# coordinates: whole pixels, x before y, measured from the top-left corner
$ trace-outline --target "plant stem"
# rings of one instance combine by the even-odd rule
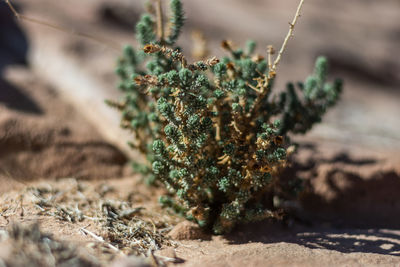
[[[163,17],[163,13],[161,0],[156,0],[156,7],[157,25],[157,34],[159,38],[161,43],[163,43],[164,39],[164,32]]]
[[[290,24],[289,22],[290,27],[287,35],[276,58],[272,67],[271,71],[276,72],[277,67],[281,60],[281,58],[285,50],[290,39],[293,35],[293,32],[298,19],[301,15],[300,13],[305,0],[301,0],[297,8],[297,10],[293,20]]]

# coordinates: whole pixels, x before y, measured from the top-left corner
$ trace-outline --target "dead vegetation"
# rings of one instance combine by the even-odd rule
[[[19,224],[14,224],[6,231],[1,231],[0,239],[1,243],[0,248],[0,266],[18,267],[27,266],[37,267],[42,266],[48,267],[53,266],[83,266],[87,267],[96,266],[101,266],[95,258],[83,253],[75,246],[70,243],[58,241],[51,236],[40,231],[38,223],[26,226]]]
[[[88,265],[83,264],[75,253],[73,246],[68,243],[62,243],[54,245],[57,249],[63,246],[62,256],[39,256],[45,252],[52,254],[52,250],[41,246],[42,239],[53,240],[41,232],[37,224],[26,228],[16,224],[4,232],[8,239],[12,240],[12,251],[8,253],[5,262],[6,266],[23,266],[21,265],[8,265],[7,260],[11,257],[18,257],[23,262],[30,262],[29,258],[40,259],[37,266],[54,266],[46,257],[57,259],[57,266],[66,261],[68,266],[75,262],[80,266],[89,266],[109,263],[115,259],[125,255],[132,255],[150,259],[151,263],[156,267],[174,259],[155,257],[153,252],[164,246],[176,246],[177,243],[171,240],[166,235],[177,222],[177,218],[157,210],[157,206],[149,209],[141,205],[140,200],[143,196],[139,196],[137,192],[125,193],[104,183],[100,183],[95,186],[91,186],[87,183],[71,179],[64,179],[57,182],[45,183],[28,187],[16,195],[10,196],[4,195],[0,209],[0,216],[12,226],[12,221],[21,221],[35,219],[40,220],[49,220],[62,222],[65,228],[71,227],[82,236],[86,244],[84,248],[89,256],[101,262],[89,261]],[[21,245],[36,247],[29,250],[21,249]],[[18,254],[27,252],[21,256]],[[1,254],[0,258],[5,258]]]

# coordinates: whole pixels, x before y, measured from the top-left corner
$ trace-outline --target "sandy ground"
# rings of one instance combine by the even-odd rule
[[[232,235],[204,240],[179,241],[175,249],[177,257],[184,260],[183,266],[378,266],[398,266],[400,262],[400,157],[398,152],[400,148],[400,92],[400,59],[397,50],[400,44],[399,29],[396,18],[400,16],[400,6],[397,0],[375,1],[338,1],[326,3],[310,0],[306,6],[294,40],[290,45],[281,66],[278,87],[283,86],[287,78],[302,79],[311,71],[313,58],[322,53],[331,57],[333,75],[343,77],[346,82],[345,92],[339,105],[327,115],[326,120],[306,136],[296,138],[302,145],[293,165],[284,175],[297,175],[306,181],[307,186],[298,203],[293,203],[292,217],[283,223],[266,222],[240,227]],[[136,157],[125,148],[129,135],[118,128],[118,115],[107,108],[102,101],[106,98],[119,98],[114,86],[116,79],[112,72],[117,53],[104,43],[100,44],[38,25],[21,23],[26,35],[26,47],[18,47],[6,42],[22,37],[6,27],[0,43],[0,69],[2,76],[0,83],[0,190],[1,197],[0,215],[0,229],[6,229],[13,220],[27,224],[39,220],[44,230],[85,250],[106,265],[119,257],[115,253],[93,246],[94,239],[82,234],[80,229],[90,224],[88,229],[108,240],[103,226],[86,219],[79,222],[66,221],[44,213],[36,205],[38,201],[30,197],[29,189],[38,187],[67,188],[76,182],[59,178],[83,179],[88,191],[78,191],[90,197],[104,184],[114,187],[112,193],[97,197],[96,201],[116,200],[125,201],[133,207],[144,206],[147,212],[139,214],[137,218],[150,219],[163,218],[169,222],[162,229],[168,229],[181,221],[158,207],[157,194],[139,183],[140,178],[129,175],[128,156]],[[220,38],[229,38],[241,45],[250,37],[260,42],[260,53],[267,44],[279,46],[295,8],[293,1],[249,1],[229,0],[184,1],[189,21],[180,45],[189,49],[191,45],[190,30],[197,29],[204,31],[210,40],[211,54],[222,55],[218,43]],[[33,2],[20,0],[26,14],[77,30],[108,38],[121,44],[131,42],[132,26],[142,10],[143,1],[82,1],[73,0],[66,2],[42,0]],[[24,61],[26,55],[29,66],[8,66]],[[161,252],[170,257],[171,252],[166,244]],[[20,195],[27,195],[22,205]],[[60,198],[55,200],[59,205],[63,204]]]
[[[56,91],[44,83],[29,70],[22,68],[14,68],[7,71],[4,76],[5,80],[1,82],[0,98],[5,105],[0,105],[0,144],[1,148],[0,157],[0,175],[17,179],[31,180],[50,177],[57,178],[73,176],[79,178],[105,178],[122,176],[124,165],[127,161],[127,157],[115,147],[104,141],[92,126],[86,121],[70,106],[61,101]]]

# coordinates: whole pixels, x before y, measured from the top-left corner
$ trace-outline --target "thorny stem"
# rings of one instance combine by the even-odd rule
[[[163,43],[164,41],[164,32],[163,17],[163,13],[161,0],[156,0],[156,7],[157,25],[157,32],[159,39],[160,37],[160,42]]]
[[[265,78],[264,85],[260,88],[258,96],[249,115],[251,122],[254,117],[256,113],[257,114],[259,109],[261,105],[261,102],[264,98],[268,92],[267,89],[271,80],[275,77],[276,73],[277,66],[279,65],[282,56],[287,46],[288,42],[293,35],[293,32],[298,19],[301,15],[300,13],[305,0],[300,0],[296,13],[292,22],[289,23],[290,27],[288,33],[285,38],[280,50],[274,62],[270,68],[271,62],[270,58],[273,53],[272,47],[268,47],[268,59],[269,67],[268,74]]]
[[[91,35],[86,33],[73,30],[67,30],[66,28],[56,25],[40,20],[26,16],[17,12],[16,10],[9,0],[5,0],[6,3],[9,7],[15,17],[19,20],[23,20],[27,21],[41,25],[46,26],[51,28],[65,33],[74,35],[86,38],[99,43],[105,45],[114,50],[119,52],[121,47],[121,45],[109,39]]]
[[[288,24],[290,25],[290,27],[287,35],[276,58],[272,67],[272,71],[275,72],[279,63],[280,63],[282,55],[284,52],[288,43],[288,42],[293,35],[293,32],[298,19],[301,15],[300,13],[305,0],[301,0],[297,8],[297,10],[294,18],[292,22]]]

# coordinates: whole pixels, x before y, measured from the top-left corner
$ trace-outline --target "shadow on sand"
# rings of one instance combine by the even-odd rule
[[[350,171],[364,168],[368,169],[377,164],[382,164],[377,160],[370,158],[355,159],[346,153],[341,153],[329,158],[322,158],[316,155],[303,164],[296,163],[283,174],[300,176],[306,180],[306,189],[300,199],[301,208],[292,211],[291,216],[284,224],[276,222],[266,221],[238,227],[234,234],[226,236],[230,243],[237,244],[251,242],[273,243],[280,242],[285,242],[297,244],[314,249],[325,249],[334,250],[344,253],[360,252],[367,253],[374,253],[400,256],[400,230],[384,230],[388,229],[398,229],[400,225],[400,175],[394,171],[377,172],[361,171]],[[316,187],[325,187],[324,192],[317,192]],[[302,148],[314,150],[314,146],[310,145]],[[321,165],[324,170],[321,175]]]

